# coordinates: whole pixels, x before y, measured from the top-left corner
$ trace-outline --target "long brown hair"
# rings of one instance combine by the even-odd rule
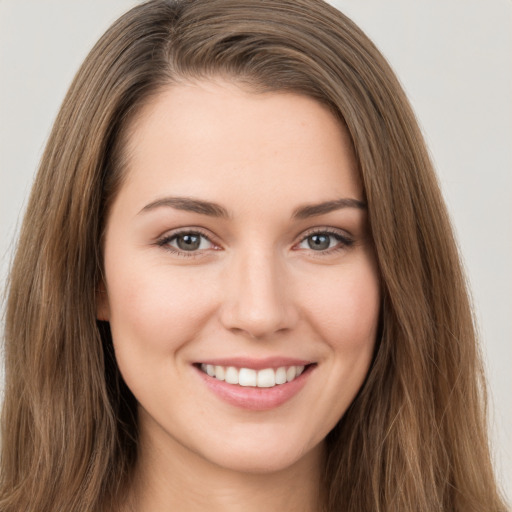
[[[381,327],[374,360],[363,388],[327,440],[325,510],[330,512],[503,511],[506,507],[497,490],[489,455],[485,414],[485,387],[465,281],[447,213],[415,118],[394,73],[368,38],[344,15],[320,0],[154,0],[136,7],[118,20],[100,39],[80,69],[64,101],[45,151],[29,202],[9,282],[5,338],[6,385],[2,421],[2,449],[0,473],[0,509],[5,512],[92,511],[115,506],[136,462],[137,424],[135,400],[120,377],[113,355],[108,324],[96,321],[96,298],[102,270],[101,239],[107,213],[123,178],[123,140],[131,121],[150,96],[174,82],[222,75],[259,91],[292,91],[307,95],[329,106],[351,134],[366,195],[371,230],[382,281]]]

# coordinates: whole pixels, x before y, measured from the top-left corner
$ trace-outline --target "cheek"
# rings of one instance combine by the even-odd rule
[[[139,348],[150,349],[157,355],[177,348],[193,338],[213,310],[213,289],[201,285],[201,272],[192,273],[158,266],[138,265],[134,261],[130,265],[113,265],[109,273],[108,290],[111,328],[116,350],[123,345],[129,345],[134,349]]]
[[[364,382],[369,370],[373,356],[377,336],[380,307],[380,284],[374,266],[364,266],[354,268],[340,276],[324,289],[318,301],[314,320],[317,331],[328,348],[326,363],[329,368],[328,378],[324,384],[325,397],[324,408],[329,411],[329,421],[325,422],[332,428],[338,422],[354,399]]]
[[[380,287],[377,273],[372,264],[347,267],[344,271],[322,281],[317,281],[315,287],[309,285],[308,290],[315,290],[314,294],[309,296],[309,311],[311,322],[333,350],[342,349],[358,351],[367,347],[373,348],[377,330],[380,307]]]

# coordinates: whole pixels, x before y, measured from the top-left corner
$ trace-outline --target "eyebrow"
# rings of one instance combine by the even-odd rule
[[[216,203],[203,200],[186,197],[164,197],[156,200],[146,205],[139,213],[147,212],[162,207],[170,207],[179,210],[192,212],[213,217],[224,218],[230,218],[229,212],[222,206]],[[349,198],[342,198],[340,199],[327,201],[316,204],[309,204],[296,208],[292,215],[292,219],[304,219],[329,213],[333,211],[345,208],[354,208],[364,210],[366,209],[366,203],[357,199]]]
[[[333,211],[345,208],[354,208],[364,210],[368,207],[365,202],[351,198],[340,198],[340,199],[328,201],[316,204],[312,204],[299,207],[293,212],[292,218],[297,219],[304,219],[329,213]]]
[[[145,206],[139,213],[150,211],[162,207],[171,207],[178,210],[187,211],[214,217],[226,218],[230,217],[228,211],[223,207],[215,203],[207,201],[185,197],[165,197],[154,201]]]

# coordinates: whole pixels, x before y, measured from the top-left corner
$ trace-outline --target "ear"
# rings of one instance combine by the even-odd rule
[[[96,294],[96,314],[97,320],[109,322],[110,318],[110,312],[108,296],[107,290],[103,280],[101,280],[97,287]]]

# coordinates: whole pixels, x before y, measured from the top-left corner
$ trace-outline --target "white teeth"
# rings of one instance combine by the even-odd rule
[[[225,380],[225,372],[224,367],[220,366],[215,366],[215,377],[219,380]]]
[[[201,364],[200,367],[203,372],[218,380],[225,381],[229,384],[237,384],[244,387],[252,387],[269,388],[290,382],[301,375],[304,372],[305,366],[298,366],[280,367],[276,369],[270,368],[259,370],[247,368],[226,367],[218,365],[205,364]]]
[[[225,376],[225,381],[230,384],[238,384],[239,382],[239,374],[238,370],[234,367],[229,367],[226,369]]]
[[[257,382],[257,375],[256,371],[251,369],[245,368],[241,368],[239,371],[239,385],[247,387],[250,386],[256,386]]]
[[[286,369],[285,367],[281,367],[277,369],[275,376],[275,383],[279,385],[287,382],[287,374]]]
[[[258,371],[257,376],[257,387],[272,387],[276,385],[276,372],[272,369],[266,369]]]

